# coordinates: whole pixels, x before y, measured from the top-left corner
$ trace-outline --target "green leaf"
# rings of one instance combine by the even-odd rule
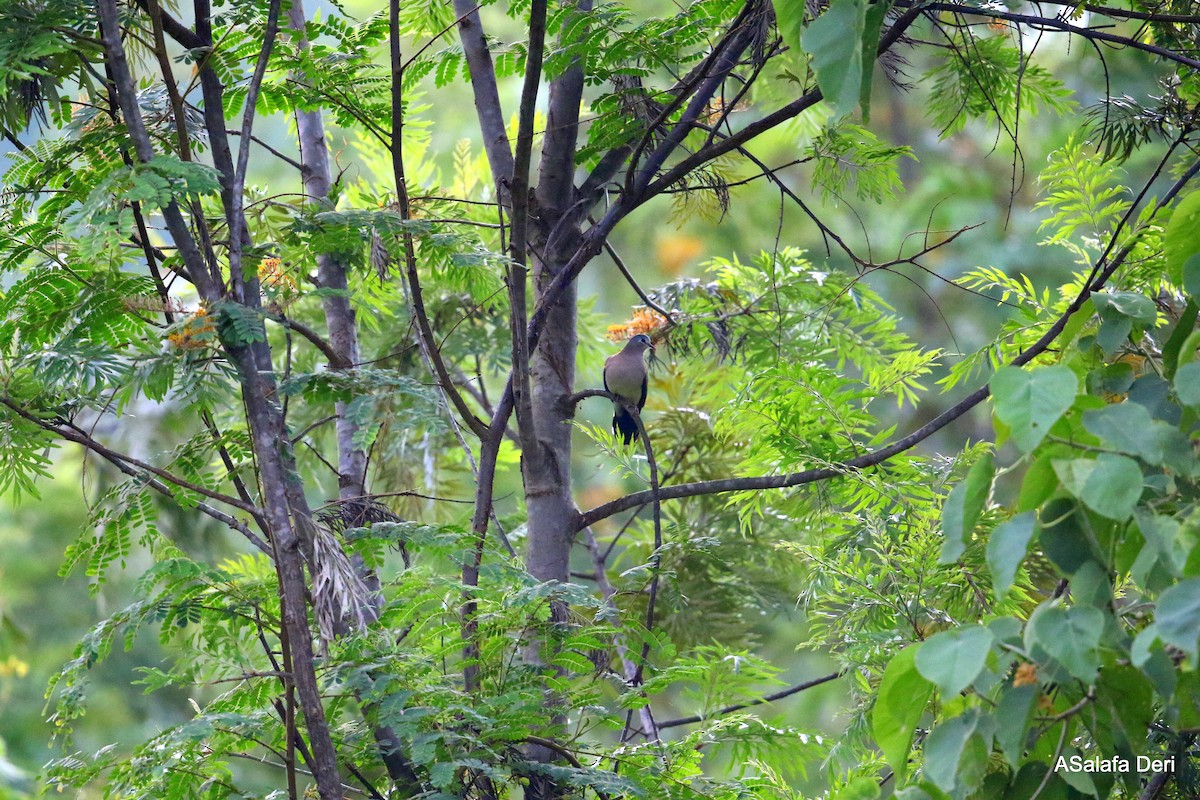
[[[996,416],[1011,429],[1012,439],[1023,452],[1031,452],[1044,438],[1050,429],[1073,404],[1078,388],[1078,379],[1072,371],[1063,366],[1052,366],[1028,371],[1015,367],[1004,367],[993,375],[990,382]]]
[[[861,107],[865,121],[869,116],[870,90],[875,53],[880,28],[887,5],[881,3],[873,7],[865,0],[833,0],[828,9],[809,25],[801,38],[802,48],[810,54],[817,81],[824,97],[834,108],[838,117],[852,112],[856,106]]]
[[[1106,314],[1101,316],[1101,323],[1099,331],[1096,337],[1096,342],[1106,358],[1111,358],[1128,341],[1133,330],[1133,321],[1126,316]]]
[[[1082,795],[1093,797],[1098,797],[1097,789],[1089,773],[1079,770],[1065,769],[1057,772],[1060,778],[1072,788]],[[1082,758],[1084,755],[1073,749],[1067,749],[1065,757],[1070,758],[1077,755]]]
[[[934,686],[922,677],[915,664],[917,648],[908,646],[892,658],[885,670],[872,713],[872,733],[887,762],[896,774],[898,782],[903,781],[908,769],[908,760],[916,727],[920,720]]]
[[[775,15],[780,34],[784,42],[791,48],[801,49],[801,39],[805,10],[805,0],[773,0]]]
[[[1110,356],[1126,342],[1132,331],[1135,323],[1142,326],[1152,326],[1157,319],[1157,308],[1150,298],[1139,292],[1100,292],[1093,294],[1091,298],[1101,320],[1101,327],[1096,340],[1106,356]]]
[[[949,796],[929,781],[922,781],[915,784],[911,784],[896,791],[894,795],[895,800],[950,800]]]
[[[893,797],[897,800],[933,800],[932,796],[919,785],[909,785],[896,791]]]
[[[1026,647],[1031,650],[1038,645],[1072,675],[1087,684],[1092,683],[1100,664],[1097,652],[1105,621],[1105,614],[1095,607],[1075,607],[1067,609],[1055,603],[1040,606],[1031,617],[1026,629]]]
[[[1113,587],[1106,570],[1096,562],[1090,561],[1084,564],[1072,578],[1070,587],[1072,603],[1077,606],[1091,606],[1103,610],[1109,607],[1113,601]]]
[[[1197,643],[1200,636],[1200,578],[1192,578],[1181,582],[1163,592],[1158,601],[1157,607],[1156,624],[1159,638],[1165,643],[1173,645],[1184,651],[1193,661],[1197,659],[1198,653]]]
[[[1200,252],[1197,252],[1186,258],[1182,266],[1182,281],[1183,287],[1189,298],[1200,297]]]
[[[1200,361],[1190,361],[1178,367],[1174,377],[1174,383],[1176,395],[1181,402],[1192,407],[1200,406]],[[1181,353],[1181,358],[1186,355]]]
[[[595,671],[595,666],[587,657],[582,654],[568,650],[563,650],[554,654],[552,661],[554,665],[578,674],[587,674]]]
[[[987,563],[993,577],[993,590],[997,598],[1003,598],[1011,587],[1018,567],[1025,557],[1029,543],[1033,535],[1036,518],[1036,513],[1030,511],[1018,515],[998,525],[989,536],[986,554]]]
[[[1072,575],[1089,561],[1099,561],[1101,557],[1094,547],[1092,538],[1082,525],[1087,520],[1081,509],[1070,498],[1060,497],[1049,502],[1040,513],[1041,528],[1038,535],[1042,551],[1061,570],[1068,575]]]
[[[993,714],[996,721],[995,741],[998,747],[1014,770],[1018,768],[1025,749],[1033,703],[1040,689],[1035,683],[1020,686],[1015,686],[1006,691],[997,705]]]
[[[1108,315],[1120,315],[1131,319],[1135,322],[1148,325],[1153,324],[1157,318],[1157,309],[1152,299],[1140,293],[1116,291],[1118,292],[1097,292],[1091,296],[1095,307],[1102,317]]]
[[[1125,456],[1102,452],[1096,459],[1063,459],[1054,461],[1055,470],[1064,487],[1091,509],[1102,516],[1119,521],[1128,520],[1143,492],[1143,477],[1141,469],[1135,461]]]
[[[1127,758],[1140,748],[1140,742],[1154,720],[1155,713],[1152,682],[1144,673],[1131,665],[1105,665],[1096,684],[1098,706],[1102,713],[1101,721],[1104,731],[1103,737],[1111,743],[1106,750],[1119,752]]]
[[[1181,523],[1173,517],[1143,512],[1139,511],[1136,516],[1139,529],[1143,535],[1145,541],[1144,548],[1157,559],[1174,575],[1178,576],[1185,566],[1190,550],[1190,536],[1181,535]]]
[[[1184,265],[1191,257],[1200,252],[1200,192],[1194,191],[1183,197],[1176,205],[1166,226],[1163,236],[1163,248],[1171,280],[1178,285],[1183,284]]]
[[[958,560],[972,535],[990,492],[995,473],[994,458],[991,453],[987,453],[972,466],[966,479],[951,491],[944,505],[942,517],[942,527],[945,538],[939,563],[950,564]]]
[[[1023,626],[1022,621],[1014,617],[996,617],[988,622],[988,627],[997,641],[1009,644],[1020,645]]]
[[[938,633],[918,646],[914,663],[921,675],[938,686],[944,701],[948,701],[972,683],[984,668],[990,648],[994,641],[993,633],[984,626],[967,626]]]
[[[1200,307],[1197,303],[1195,297],[1189,297],[1177,323],[1162,349],[1163,375],[1169,379],[1174,378],[1175,372],[1178,367],[1183,344],[1195,328],[1197,318],[1200,314]],[[1195,265],[1200,272],[1200,261]],[[1200,281],[1199,275],[1196,281]]]
[[[216,304],[218,328],[223,339],[235,345],[246,345],[256,342],[266,341],[266,335],[263,315],[261,311],[233,301],[225,300]]]
[[[1144,434],[1154,421],[1145,406],[1127,401],[1087,411],[1083,415],[1083,424],[1085,429],[1102,440],[1107,445],[1129,454],[1141,457],[1146,457],[1148,443]]]
[[[953,792],[960,784],[967,788],[982,777],[982,767],[986,764],[987,748],[977,730],[979,719],[978,712],[973,709],[964,714],[939,723],[932,731],[926,740],[924,748],[925,762],[924,773],[937,786],[947,792]]]
[[[880,788],[878,779],[870,777],[862,776],[853,779],[839,790],[835,796],[836,800],[877,800],[880,795]]]
[[[860,86],[859,103],[864,123],[869,122],[870,116],[870,104],[874,66],[877,55],[882,25],[892,4],[883,0],[868,0],[861,45],[863,67]]]
[[[1053,467],[1053,459],[1050,454],[1042,454],[1033,461],[1028,468],[1022,483],[1016,508],[1017,512],[1034,511],[1050,498],[1058,487],[1059,483]]]

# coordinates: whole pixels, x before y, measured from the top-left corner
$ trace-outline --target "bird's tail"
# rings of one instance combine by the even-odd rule
[[[632,415],[623,406],[616,406],[614,409],[614,415],[612,425],[614,435],[620,435],[623,439],[623,443],[627,445],[631,444],[638,435],[638,426]]]

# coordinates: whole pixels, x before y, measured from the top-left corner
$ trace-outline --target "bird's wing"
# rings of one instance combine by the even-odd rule
[[[607,390],[631,402],[644,396],[646,379],[646,366],[640,353],[629,350],[624,350],[606,359],[604,374],[605,385]]]

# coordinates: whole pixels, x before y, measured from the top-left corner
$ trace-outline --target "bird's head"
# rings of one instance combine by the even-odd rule
[[[655,346],[649,336],[645,334],[637,334],[630,339],[626,347],[635,350],[639,352],[643,352],[648,349],[652,352],[655,350]]]

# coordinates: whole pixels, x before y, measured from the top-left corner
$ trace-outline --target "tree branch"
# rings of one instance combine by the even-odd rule
[[[518,432],[526,459],[540,459],[531,398],[530,359],[533,347],[529,341],[526,322],[529,247],[528,242],[531,192],[530,176],[537,97],[545,48],[547,0],[532,0],[530,10],[528,55],[520,100],[515,160],[511,183],[511,200],[508,280],[512,371],[511,375]],[[523,462],[524,472],[531,475],[533,464]]]
[[[727,715],[748,708],[777,701],[814,687],[830,682],[844,675],[845,671],[838,671],[800,683],[779,691],[745,703],[735,704],[725,707],[706,716],[696,715],[659,722],[658,728],[662,729],[698,723],[708,719]]]
[[[154,53],[159,65],[163,80],[171,106],[181,160],[188,161],[192,159],[190,141],[187,129],[184,102],[174,78],[172,67],[163,32],[164,20],[164,13],[158,0],[148,0],[148,12],[152,22],[152,31],[154,39]]]
[[[73,426],[65,427],[45,420],[27,411],[6,397],[0,396],[0,403],[26,420],[63,439],[82,446],[85,450],[96,453],[128,476],[142,479],[158,492],[178,503],[178,498],[170,486],[174,486],[231,506],[256,518],[261,514],[260,510],[237,499],[212,491],[127,455],[102,445],[93,438]],[[197,501],[196,508],[240,533],[257,548],[271,556],[272,552],[268,543],[256,534],[244,523],[232,516],[202,501]]]
[[[1188,67],[1194,70],[1200,70],[1200,60],[1160,46],[1144,42],[1137,38],[1108,33],[1099,30],[1073,25],[1058,17],[1014,13],[995,9],[948,3],[937,2],[926,4],[915,4],[910,0],[898,0],[897,7],[918,8],[932,12],[944,12],[1009,21],[1036,29],[1069,33],[1089,40],[1106,42],[1146,52]]]
[[[1162,771],[1155,774],[1147,784],[1141,794],[1139,795],[1138,800],[1155,800],[1165,787],[1174,774],[1173,772]]]
[[[619,222],[636,208],[693,170],[807,110],[822,99],[821,91],[813,90],[792,103],[720,141],[686,158],[643,189],[636,198],[623,195],[614,202],[596,224],[583,233],[573,254],[541,293],[540,301],[529,321],[529,350],[535,349],[550,312],[563,293],[595,255],[601,251],[605,240]],[[513,409],[513,381],[511,372],[504,391],[495,410],[490,427],[493,434],[500,435]],[[904,32],[922,13],[920,9],[909,9],[881,39],[878,53],[882,53],[900,39]],[[584,184],[599,192],[605,182],[588,179]],[[607,168],[614,168],[611,160]]]
[[[108,459],[116,459],[160,478],[170,484],[253,515],[260,513],[259,509],[240,500],[186,480],[163,469],[110,449],[74,426],[58,425],[39,417],[15,403],[6,396],[0,396],[0,402],[22,418],[62,438],[84,447]]]
[[[477,437],[484,438],[489,427],[471,411],[450,374],[438,348],[425,307],[411,231],[406,228],[400,234],[404,251],[405,273],[420,345],[427,360],[432,367],[439,386],[465,423]],[[391,0],[392,18],[390,25],[390,48],[392,75],[392,124],[393,142],[390,148],[394,182],[401,219],[411,220],[411,204],[408,193],[404,157],[399,142],[404,123],[402,87],[403,65],[401,54],[397,0]]]
[[[674,319],[670,313],[651,299],[638,283],[624,262],[607,239],[604,242],[604,249],[626,281],[646,306],[664,318],[668,324],[674,323]]]
[[[652,506],[654,545],[649,564],[652,577],[649,588],[645,620],[645,630],[650,633],[654,630],[656,606],[661,575],[662,550],[663,546],[659,473],[650,438],[642,420],[639,407],[633,403],[621,398],[622,404],[635,422],[644,447],[650,472],[650,490]],[[631,684],[635,687],[641,687],[646,665],[650,656],[651,642],[648,636],[642,646],[638,663]],[[651,740],[658,740],[659,736],[658,730],[651,717],[651,728],[643,733]],[[632,708],[627,715],[626,726],[626,734],[630,731],[632,719]],[[622,741],[628,740],[623,732]]]
[[[198,34],[190,29],[164,10],[160,8],[158,12],[161,16],[163,30],[181,45],[190,50],[204,49],[209,46]],[[151,9],[152,0],[134,0],[140,9],[149,15],[154,15]]]
[[[604,599],[606,605],[614,615],[619,614],[619,609],[614,599],[616,592],[608,578],[606,563],[606,553],[602,553],[599,543],[590,527],[583,530],[587,548],[592,558],[595,570],[595,581]],[[637,674],[638,666],[629,656],[629,650],[624,637],[619,632],[614,635],[615,650],[622,666],[622,676],[628,684],[632,684]],[[649,732],[653,732],[652,740],[659,740],[658,728],[648,703],[637,709],[642,727]]]
[[[268,315],[268,317],[293,330],[316,347],[326,358],[333,369],[345,369],[352,366],[352,362],[347,361],[344,355],[335,350],[331,344],[323,338],[316,331],[304,324],[283,314],[276,315]]]
[[[702,165],[743,145],[760,135],[797,116],[822,100],[823,96],[819,89],[813,89],[790,103],[740,129],[727,137],[697,151],[666,171],[643,189],[635,200],[637,206],[642,204]],[[915,7],[907,10],[880,39],[877,56],[889,50],[922,14],[924,7]]]
[[[484,147],[500,201],[505,202],[514,169],[514,160],[507,136],[506,121],[500,101],[494,66],[479,14],[479,6],[472,0],[454,0],[453,6],[458,19],[459,34],[471,78],[470,83],[479,125],[484,138]]]
[[[632,211],[700,166],[743,145],[750,140],[807,110],[822,99],[821,91],[814,89],[781,109],[689,156],[632,195],[623,194],[608,210],[594,226],[585,232],[576,251],[542,294],[541,301],[530,319],[530,349],[535,348],[549,311],[560,295],[602,247],[605,239],[619,222]],[[902,15],[881,39],[877,53],[883,53],[898,41],[904,32],[922,13],[921,9],[911,9]]]
[[[575,161],[578,139],[580,110],[585,80],[584,71],[580,60],[577,56],[564,71],[550,81],[546,124],[541,152],[537,190],[539,208],[548,211],[550,218],[561,219],[573,204]],[[593,7],[593,0],[575,0],[575,7],[563,24],[563,31],[576,30],[575,20],[586,19]],[[582,37],[588,36],[588,27],[586,21],[574,35]],[[567,47],[570,43],[560,33],[559,47]]]
[[[247,90],[236,162],[228,195],[233,205],[226,210],[229,227],[229,243],[228,247],[229,277],[236,301],[257,306],[259,298],[256,276],[252,276],[247,287],[243,259],[244,246],[250,241],[244,214],[244,186],[248,168],[251,143],[250,139],[257,105],[257,100],[278,32],[281,0],[271,0],[268,11],[265,36]]]
[[[662,488],[660,495],[662,499],[674,499],[737,491],[788,488],[824,480],[880,464],[918,444],[973,408],[989,396],[989,387],[984,385],[911,434],[883,448],[825,468],[810,469],[792,474],[745,477],[680,484]],[[1066,326],[1071,317],[1081,308],[1093,293],[1100,290],[1111,276],[1125,261],[1135,244],[1132,239],[1103,267],[1103,259],[1097,263],[1095,279],[1089,282],[1067,308],[1038,340],[1010,362],[1010,366],[1023,366],[1047,350]],[[630,494],[582,513],[579,519],[579,529],[627,509],[650,502],[651,492],[643,491]],[[1155,207],[1155,215],[1167,206],[1200,170],[1200,161],[1197,161],[1180,177]]]
[[[264,149],[274,156],[298,171],[303,172],[304,166],[299,162],[280,151],[265,141],[256,136],[250,135],[250,140]],[[241,136],[241,132],[238,130],[229,129],[224,132],[230,136]]]
[[[330,252],[317,252],[317,284],[328,291],[321,296],[321,304],[328,334],[329,350],[324,352],[337,355],[329,361],[332,368],[341,371],[350,370],[360,359],[360,346],[356,315],[349,296],[348,269],[342,259]],[[295,115],[300,151],[300,171],[305,192],[313,202],[327,205],[334,188],[322,111],[318,108],[296,108]],[[367,452],[356,444],[359,426],[345,413],[345,401],[335,405],[338,416],[335,426],[339,496],[348,497],[364,494],[366,488]],[[288,12],[288,22],[297,47],[302,53],[311,50],[306,33],[306,18],[303,4],[298,0],[293,0]],[[364,570],[363,578],[374,581]],[[309,77],[297,72],[299,78]]]
[[[719,88],[736,67],[741,55],[750,45],[755,35],[754,27],[746,23],[753,15],[761,12],[757,0],[747,0],[740,13],[724,36],[719,40],[704,62],[691,79],[691,85],[686,85],[660,113],[657,119],[653,121],[630,157],[630,166],[626,176],[625,193],[635,196],[651,181],[655,173],[691,130],[694,122],[698,120]],[[640,153],[650,143],[650,133],[669,118],[689,95],[691,99],[679,120],[666,135],[639,169],[635,170]]]
[[[149,164],[156,156],[138,105],[136,87],[122,43],[119,15],[115,0],[98,0],[96,4],[106,56],[107,65],[111,71],[116,98],[129,136],[134,146],[134,152],[139,162]],[[206,299],[216,299],[217,286],[208,273],[204,258],[197,246],[177,202],[173,199],[162,208],[163,217],[182,258],[201,296]]]

